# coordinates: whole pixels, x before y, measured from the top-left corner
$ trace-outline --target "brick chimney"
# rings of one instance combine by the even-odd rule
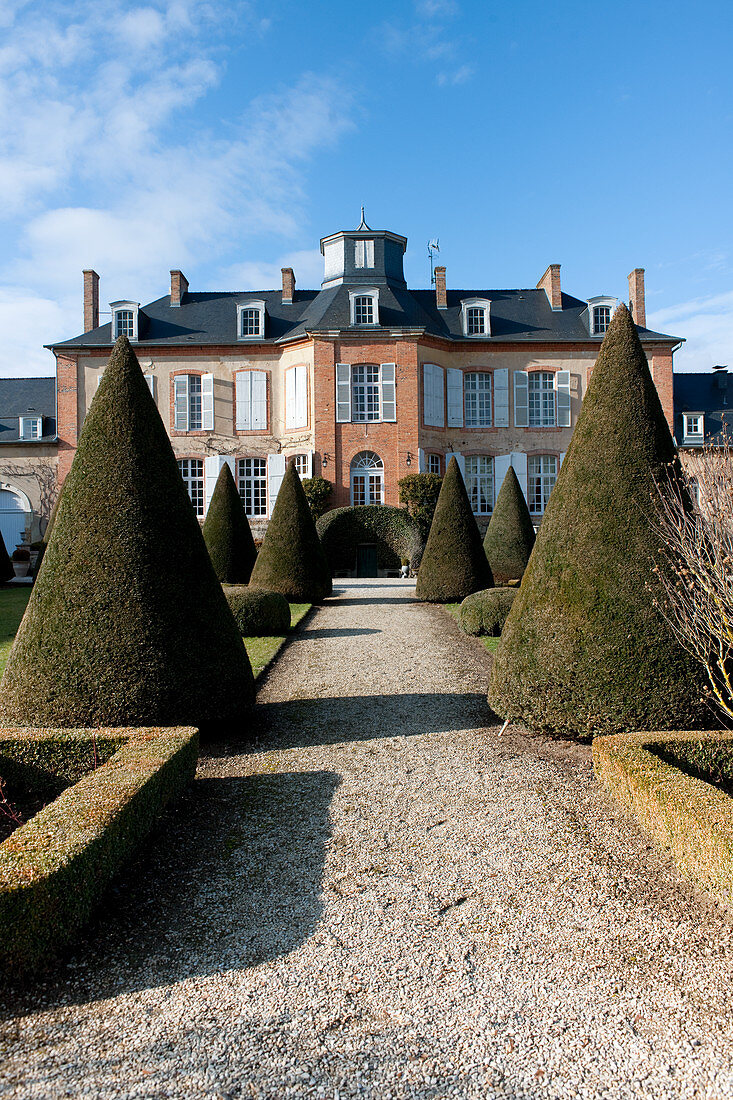
[[[448,308],[447,300],[446,277],[446,266],[436,266],[434,271],[436,298],[437,308],[443,310]]]
[[[646,328],[645,295],[645,269],[641,268],[636,268],[629,274],[628,279],[630,311],[635,324],[642,328]]]
[[[83,270],[84,290],[83,308],[84,312],[84,333],[99,327],[99,274],[91,268]]]
[[[537,285],[537,289],[544,290],[553,311],[562,309],[562,301],[560,272],[561,264],[550,264]]]
[[[290,304],[293,302],[295,287],[295,278],[293,269],[289,267],[281,267],[282,283],[282,300],[283,304]]]
[[[180,270],[170,270],[171,281],[170,298],[170,303],[172,307],[180,307],[182,303],[183,298],[188,291],[189,284],[186,278]]]

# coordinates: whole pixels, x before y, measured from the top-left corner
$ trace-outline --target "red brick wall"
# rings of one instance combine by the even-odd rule
[[[69,355],[57,355],[57,431],[59,439],[58,450],[58,481],[60,487],[69,471],[77,445],[79,428],[78,415],[77,382],[77,357]]]

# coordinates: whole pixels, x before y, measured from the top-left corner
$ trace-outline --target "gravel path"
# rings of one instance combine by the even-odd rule
[[[588,749],[528,737],[511,727],[502,737],[484,701],[488,655],[479,643],[463,637],[442,609],[414,603],[409,583],[339,582],[340,596],[321,608],[281,656],[259,692],[260,743],[252,754],[221,745],[202,759],[198,781],[112,892],[90,937],[52,979],[6,995],[10,1005],[0,1027],[1,1097],[367,1097],[371,1098],[516,1097],[733,1097],[733,946],[730,920],[681,881],[672,868],[606,800],[593,781]]]

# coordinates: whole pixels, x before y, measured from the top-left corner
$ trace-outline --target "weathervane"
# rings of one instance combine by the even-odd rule
[[[430,284],[431,286],[435,285],[434,262],[434,254],[440,252],[439,239],[435,238],[429,241],[427,246],[430,263]]]

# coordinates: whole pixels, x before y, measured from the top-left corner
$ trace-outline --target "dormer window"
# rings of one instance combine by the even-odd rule
[[[128,301],[119,301],[110,303],[112,318],[112,331],[114,340],[123,335],[135,342],[138,338],[138,325],[139,303]]]
[[[38,417],[19,417],[19,438],[23,440],[33,440],[40,439],[42,434],[42,418]]]
[[[463,335],[471,337],[490,336],[490,301],[483,299],[471,299],[461,302],[462,325]]]
[[[349,291],[351,325],[372,326],[379,324],[378,304],[379,292],[377,288],[360,288]]]
[[[683,414],[683,443],[702,443],[704,438],[704,415],[695,413],[693,414]]]
[[[591,336],[604,336],[609,327],[613,311],[617,303],[617,299],[603,296],[588,300],[588,311],[589,331]]]
[[[374,268],[374,240],[357,240],[355,243],[355,268]]]
[[[238,339],[245,340],[262,339],[265,334],[265,302],[257,300],[242,303],[237,306],[237,329]]]

